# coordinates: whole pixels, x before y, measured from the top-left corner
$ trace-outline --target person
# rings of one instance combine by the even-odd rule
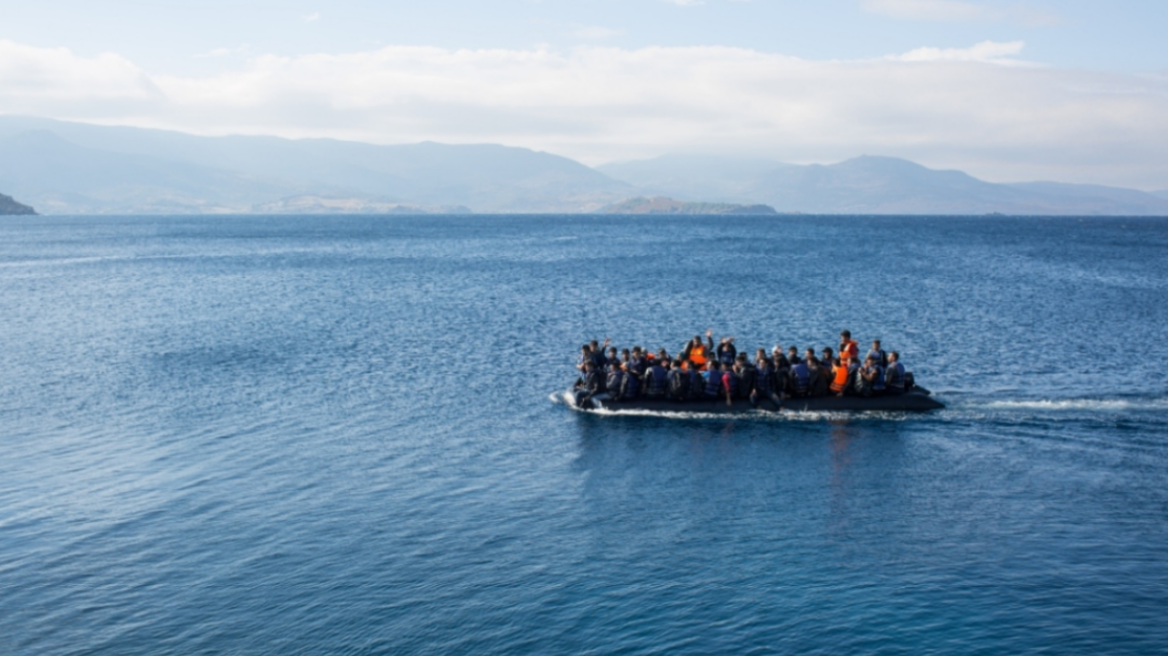
[[[868,357],[873,357],[876,363],[883,368],[887,368],[888,362],[888,358],[886,352],[881,347],[881,340],[875,339],[872,343],[872,347],[866,355]]]
[[[733,398],[737,395],[738,379],[733,367],[722,367],[721,386],[721,392],[724,396],[728,407],[733,405]]]
[[[664,398],[668,390],[669,379],[668,372],[660,360],[655,360],[647,369],[643,378],[644,386],[644,393],[647,398],[658,399]]]
[[[644,349],[640,346],[634,346],[631,355],[630,363],[633,367],[632,371],[638,378],[642,379],[650,361],[646,358]]]
[[[733,337],[721,338],[717,351],[717,357],[724,369],[735,366],[737,355],[737,350],[734,344],[735,338]]]
[[[689,399],[689,392],[691,377],[691,372],[686,369],[681,360],[675,360],[672,367],[668,373],[668,398],[675,402],[683,402]]]
[[[682,351],[682,359],[690,361],[698,370],[704,370],[712,355],[714,349],[712,337],[712,329],[708,329],[706,333],[706,338],[707,342],[703,343],[700,336],[694,336],[692,340],[686,344]]]
[[[822,350],[822,358],[820,362],[822,368],[827,372],[831,371],[836,362],[833,350],[829,347],[824,347]]]
[[[875,357],[867,356],[863,364],[856,373],[854,383],[856,394],[865,397],[870,397],[878,395],[884,390],[884,371],[876,362]]]
[[[585,363],[593,361],[592,353],[590,345],[584,344],[581,348],[581,353],[577,360],[576,367],[582,374],[585,372]]]
[[[578,405],[583,405],[587,403],[594,397],[606,392],[605,383],[599,369],[590,359],[584,363],[584,378],[578,389],[583,393],[579,396]]]
[[[783,351],[781,345],[776,344],[773,348],[771,353],[772,357],[772,364],[778,368],[789,369],[791,364]]]
[[[791,366],[792,367],[801,362],[801,359],[799,358],[797,348],[794,346],[790,346],[787,351],[787,359]]]
[[[606,353],[604,366],[609,367],[613,364],[619,362],[618,352],[616,347],[609,347]]]
[[[790,374],[791,366],[786,356],[780,352],[776,355],[772,356],[772,364],[774,368],[773,375],[774,380],[773,393],[779,396],[780,400],[784,399],[790,394]]]
[[[751,404],[756,407],[763,401],[770,401],[777,405],[781,405],[781,399],[775,392],[775,367],[771,359],[767,357],[764,349],[758,349],[756,364],[757,373],[754,389],[751,394],[750,399]]]
[[[831,370],[833,374],[833,378],[829,390],[838,397],[844,396],[847,392],[850,373],[849,367],[845,361],[841,359],[839,363],[834,365]]]
[[[798,362],[791,367],[789,375],[791,396],[798,398],[803,398],[808,396],[810,391],[811,375],[809,367],[801,358]]]
[[[704,389],[709,372],[704,372],[691,362],[687,361],[686,370],[690,373],[689,400],[694,401],[699,401],[703,399],[704,395]]]
[[[704,390],[704,395],[707,401],[716,401],[723,386],[723,377],[719,360],[710,360],[707,364],[706,370],[704,374],[705,379]]]
[[[634,400],[638,397],[641,387],[641,382],[636,374],[631,364],[626,364],[622,367],[624,374],[620,396],[621,400]]]
[[[804,361],[810,373],[810,377],[808,395],[812,397],[821,397],[827,394],[830,376],[830,363],[830,359],[826,359],[822,361],[815,357],[814,350],[810,348],[806,350]]]
[[[599,368],[603,368],[607,363],[607,359],[604,354],[606,348],[610,345],[611,341],[610,339],[606,337],[603,344],[598,343],[595,339],[590,341],[590,347],[593,359]]]
[[[851,334],[849,330],[843,330],[840,334],[839,358],[842,363],[846,361],[849,365],[853,362],[858,361],[859,355],[859,349],[858,342],[852,339]]]
[[[736,357],[733,373],[736,380],[736,387],[735,398],[746,399],[752,398],[758,375],[758,371],[754,365],[750,363],[745,353],[740,353]]]
[[[905,369],[899,360],[899,352],[893,351],[888,354],[888,363],[885,373],[885,390],[887,394],[897,395],[905,393],[906,387]]]
[[[611,400],[616,401],[621,401],[624,390],[624,383],[626,376],[622,367],[619,363],[615,362],[610,365],[610,370],[606,378],[606,391]]]

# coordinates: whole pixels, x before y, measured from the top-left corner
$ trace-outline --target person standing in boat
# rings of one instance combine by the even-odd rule
[[[840,334],[839,360],[847,366],[853,363],[858,363],[859,359],[859,346],[857,341],[852,339],[850,331],[845,329]]]
[[[714,347],[712,337],[712,329],[706,330],[706,343],[703,343],[700,336],[694,336],[692,340],[687,343],[683,349],[681,355],[681,359],[689,361],[699,370],[705,370],[708,363],[713,356]]]
[[[582,392],[577,405],[586,407],[593,397],[603,394],[606,390],[605,381],[600,371],[590,359],[584,363],[584,375],[583,380],[578,389]]]
[[[718,359],[724,368],[735,366],[737,355],[737,350],[734,344],[735,337],[726,337],[721,339],[716,354]]]

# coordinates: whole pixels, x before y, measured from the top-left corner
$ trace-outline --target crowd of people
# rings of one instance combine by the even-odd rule
[[[678,402],[723,401],[732,406],[736,400],[747,401],[755,406],[767,400],[777,404],[788,398],[853,395],[867,397],[889,394],[902,394],[912,388],[912,379],[901,363],[898,351],[884,351],[879,340],[874,340],[870,349],[862,359],[859,345],[848,330],[841,331],[838,351],[826,346],[818,357],[810,347],[800,356],[796,347],[783,348],[776,344],[769,354],[762,348],[758,349],[753,362],[736,348],[734,337],[722,338],[715,348],[712,330],[707,330],[705,342],[698,336],[687,342],[678,354],[671,356],[664,347],[655,353],[638,346],[619,350],[606,339],[602,345],[596,340],[582,346],[577,366],[581,376],[575,386],[581,404],[595,397],[624,401],[646,398]]]

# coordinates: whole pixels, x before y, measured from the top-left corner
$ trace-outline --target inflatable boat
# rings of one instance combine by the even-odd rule
[[[569,389],[564,399],[573,407],[583,410],[601,410],[613,412],[628,411],[643,411],[667,413],[735,414],[761,411],[766,412],[794,411],[799,412],[855,412],[874,411],[897,412],[921,412],[945,408],[943,404],[932,398],[931,393],[926,389],[915,385],[910,391],[897,395],[885,395],[870,397],[850,396],[838,397],[834,396],[795,398],[786,399],[779,406],[769,400],[760,402],[756,408],[747,399],[735,399],[730,406],[724,401],[697,401],[677,402],[643,397],[631,400],[614,401],[606,394],[597,395],[585,401],[583,392],[575,389]]]

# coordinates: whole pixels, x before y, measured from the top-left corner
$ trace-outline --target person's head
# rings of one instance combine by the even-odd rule
[[[798,352],[796,346],[792,346],[788,348],[787,352],[789,356],[797,356]]]
[[[745,364],[748,358],[745,353],[739,353],[735,358],[737,362],[741,364]]]
[[[874,366],[875,362],[875,357],[870,355],[865,358],[864,363],[866,367],[870,367]]]
[[[890,363],[897,362],[899,359],[899,354],[897,351],[893,351],[888,354],[888,359]]]
[[[719,361],[715,360],[711,360],[708,364],[708,369],[712,371],[718,371],[721,367]]]
[[[880,350],[881,348],[881,340],[877,339],[875,339],[872,343],[872,348],[875,350]]]
[[[832,348],[830,347],[825,347],[821,350],[825,355],[829,357],[833,357],[834,356],[834,352]]]
[[[598,340],[591,340],[590,343],[590,347],[592,351],[598,351],[600,346]]]
[[[643,351],[642,347],[638,345],[633,347],[632,352],[633,355],[640,355]]]
[[[609,347],[608,351],[609,355],[615,359],[618,353],[617,348],[615,347]]]
[[[766,352],[764,348],[759,348],[756,352],[756,359],[757,359],[761,360],[766,358]]]
[[[621,350],[621,360],[625,360],[629,359],[630,355],[630,350],[626,348]]]
[[[840,335],[843,340],[850,340],[851,338],[851,334],[849,330],[845,330],[841,331]]]
[[[581,350],[583,354],[587,355],[592,352],[591,351],[591,347],[587,344],[586,344],[582,346]]]
[[[777,344],[773,346],[771,353],[774,355],[782,354],[783,352],[781,345]]]
[[[588,360],[590,361],[585,361],[584,365],[584,369],[586,372],[590,372],[594,369],[594,365],[592,361]]]
[[[664,360],[668,360],[669,358],[668,353],[665,348],[661,348],[658,352],[658,357]]]
[[[695,335],[691,340],[691,344],[695,346],[701,345],[702,341],[700,336],[699,335]]]

